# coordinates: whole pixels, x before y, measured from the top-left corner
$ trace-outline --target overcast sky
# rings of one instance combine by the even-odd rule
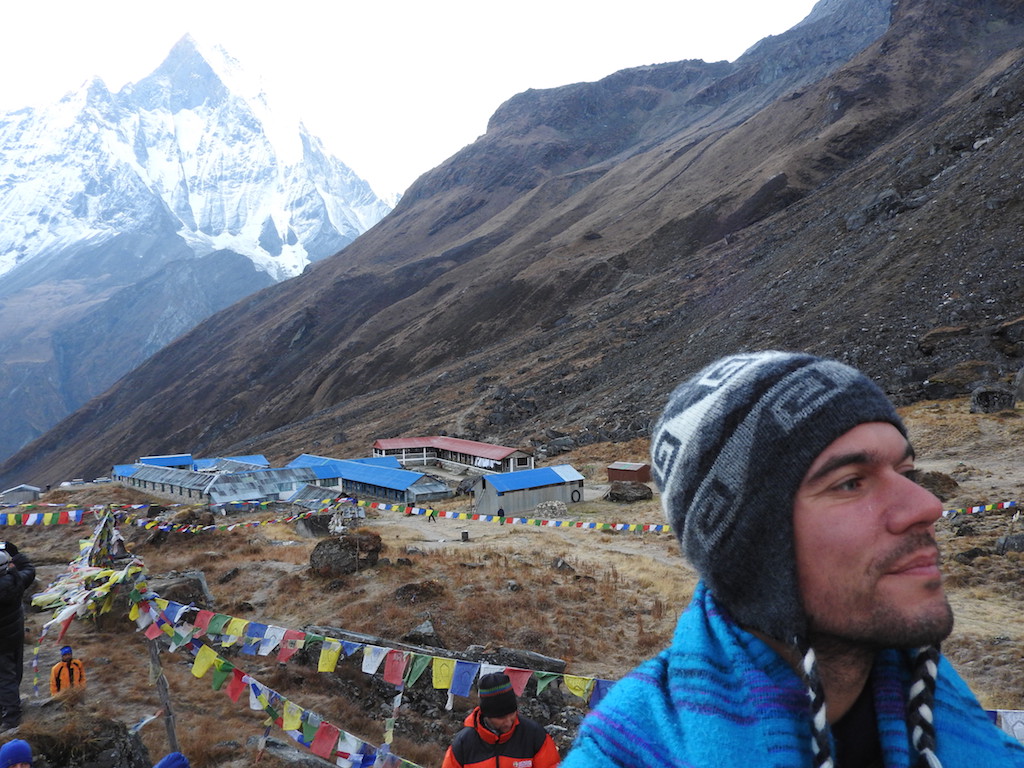
[[[489,118],[500,104],[520,91],[595,80],[628,67],[687,59],[734,60],[757,40],[792,27],[809,13],[815,0],[631,0],[611,7],[589,0],[520,0],[507,6],[471,0],[352,2],[345,0],[184,0],[153,2],[149,0],[54,0],[6,4],[0,34],[0,112],[52,102],[96,75],[114,92],[154,71],[180,37],[190,33],[201,46],[220,45],[250,73],[261,78],[274,108],[294,110],[327,148],[383,194],[403,191],[413,180],[483,134]]]

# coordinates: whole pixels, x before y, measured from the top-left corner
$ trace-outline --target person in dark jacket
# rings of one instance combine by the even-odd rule
[[[0,541],[0,731],[16,727],[21,723],[20,687],[23,675],[24,653],[24,616],[23,599],[25,591],[35,581],[35,569],[25,554],[19,552],[16,546],[8,541]]]
[[[478,688],[480,704],[469,713],[464,721],[464,727],[455,737],[445,756],[442,768],[555,768],[559,762],[559,754],[551,736],[535,721],[519,716],[516,696],[508,676],[503,673],[491,673],[481,677]]]

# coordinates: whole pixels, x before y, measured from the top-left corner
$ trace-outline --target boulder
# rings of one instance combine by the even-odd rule
[[[608,493],[608,499],[616,502],[631,503],[653,499],[653,490],[646,484],[634,481],[628,481],[616,480],[611,483]]]
[[[310,554],[310,568],[316,575],[324,577],[336,577],[352,573],[376,565],[383,547],[380,535],[371,531],[361,530],[320,541]]]
[[[1009,388],[997,385],[989,385],[976,388],[972,391],[970,413],[994,413],[1005,410],[1010,410],[1014,408],[1014,392]]]
[[[977,387],[998,379],[1000,375],[999,367],[995,364],[987,361],[975,360],[968,360],[959,363],[947,369],[931,374],[927,380],[922,383],[922,393],[925,398],[932,399],[945,399],[962,396],[970,392]]]
[[[307,538],[322,538],[331,535],[330,527],[331,515],[313,515],[313,516],[302,518],[296,521],[295,526],[295,530],[298,535]]]
[[[567,505],[563,501],[554,500],[541,502],[536,507],[535,513],[538,518],[547,519],[565,517],[568,513]]]
[[[432,623],[428,619],[401,637],[401,641],[411,644],[443,649],[447,648],[443,641],[437,633]]]
[[[1024,551],[1024,534],[1013,534],[1006,536],[1002,536],[997,539],[996,546],[996,554],[1003,555],[1010,551],[1017,552]]]

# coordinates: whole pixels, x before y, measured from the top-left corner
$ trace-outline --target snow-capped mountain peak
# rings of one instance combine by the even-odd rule
[[[391,210],[343,162],[324,152],[319,140],[309,135],[296,116],[275,115],[259,82],[221,48],[202,50],[189,35],[180,40],[154,73],[112,95],[102,80],[93,79],[52,106],[0,114],[0,278],[37,259],[58,260],[64,252],[129,233],[150,233],[184,242],[197,257],[225,248],[243,254],[276,280],[298,274],[306,265],[340,250]]]

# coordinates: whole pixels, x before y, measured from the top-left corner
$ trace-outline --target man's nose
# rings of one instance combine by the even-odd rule
[[[916,526],[930,527],[941,516],[943,509],[942,501],[935,495],[907,476],[895,472],[888,491],[890,496],[887,501],[890,507],[887,519],[890,532],[899,533]]]

